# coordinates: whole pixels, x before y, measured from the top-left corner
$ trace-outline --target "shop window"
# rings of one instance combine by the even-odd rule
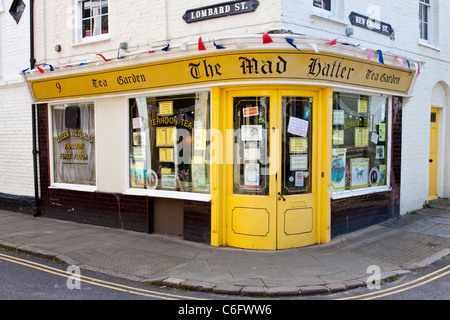
[[[85,185],[95,185],[96,181],[95,164],[95,142],[94,119],[94,108],[93,104],[69,104],[65,105],[56,105],[51,107],[52,117],[53,169],[53,179],[55,183],[59,183]]]
[[[104,34],[108,34],[109,30],[108,19],[108,0],[92,0],[82,1],[80,0],[79,3],[81,15],[81,37],[82,39],[99,36]]]
[[[209,171],[209,164],[210,156],[208,152],[209,148],[209,93],[202,92],[184,95],[130,99],[130,187],[133,188],[201,193],[209,193],[210,188]]]
[[[333,105],[332,162],[332,191],[336,193],[351,190],[383,186],[387,184],[388,134],[388,98],[379,97],[344,93],[335,93]]]

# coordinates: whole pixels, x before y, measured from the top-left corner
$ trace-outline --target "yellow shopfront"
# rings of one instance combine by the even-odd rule
[[[28,78],[36,103],[55,103],[80,99],[110,99],[117,107],[117,117],[111,117],[118,120],[129,111],[130,118],[123,120],[129,127],[131,145],[135,136],[148,135],[147,144],[155,142],[155,146],[125,146],[123,158],[151,157],[153,161],[143,161],[139,170],[131,165],[123,170],[122,179],[130,183],[121,192],[140,196],[179,199],[195,202],[209,203],[210,221],[210,244],[214,246],[229,246],[253,249],[275,250],[329,242],[331,237],[331,175],[333,120],[333,88],[343,88],[407,94],[414,74],[402,69],[333,54],[278,50],[228,52],[126,66],[117,61],[117,67],[97,67],[92,72],[62,71]],[[169,132],[184,132],[184,146],[188,145],[192,152],[191,163],[182,168],[187,171],[201,164],[201,179],[183,185],[178,183],[177,164],[171,165],[181,154],[177,152],[178,136],[163,148],[158,143],[163,124],[174,128]],[[151,185],[149,180],[166,183],[169,176],[173,178],[172,189],[162,185]],[[189,112],[192,121],[174,119]],[[102,187],[101,174],[97,179],[98,185]],[[113,179],[117,171],[108,175],[108,179]],[[183,127],[175,126],[180,120]],[[166,152],[161,160],[162,148]],[[107,103],[100,104],[104,109]]]

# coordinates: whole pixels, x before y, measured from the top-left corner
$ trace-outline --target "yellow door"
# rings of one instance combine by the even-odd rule
[[[226,200],[227,222],[227,245],[242,248],[271,250],[305,246],[316,242],[317,213],[315,207],[317,184],[317,155],[313,147],[317,142],[317,122],[314,117],[314,111],[317,94],[309,91],[253,90],[229,91],[227,97],[228,114],[227,119],[227,193]]]
[[[439,121],[439,109],[435,108],[432,108],[431,111],[430,139],[430,146],[429,169],[429,200],[434,200],[438,198],[437,193],[437,177],[438,161],[437,157],[438,153],[438,135],[439,129],[438,125]]]

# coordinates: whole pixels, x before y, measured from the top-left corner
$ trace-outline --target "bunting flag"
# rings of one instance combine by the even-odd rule
[[[39,71],[41,74],[45,73],[45,72],[41,67],[37,66],[36,67]]]
[[[156,51],[149,49],[151,50],[148,50],[147,54],[148,52],[148,54],[153,53]]]
[[[421,71],[420,70],[420,64],[418,63],[414,63],[417,71],[416,78],[419,76]]]
[[[409,60],[406,60],[409,70],[411,71],[411,69],[411,65]],[[410,75],[413,73],[411,72],[410,72],[409,76]]]
[[[266,31],[263,35],[263,44],[265,44],[273,42],[273,41],[267,32]]]
[[[31,68],[27,68],[27,69],[22,70],[23,75],[24,74]]]
[[[369,49],[367,49],[367,60],[370,61],[372,57],[373,53],[373,51]]]
[[[377,50],[379,57],[379,61],[381,64],[385,64],[384,61],[383,55],[381,50]]]
[[[54,69],[53,66],[48,64],[44,64],[44,68],[46,66],[48,66],[51,72],[55,70]]]
[[[397,56],[397,58],[399,62],[403,68],[404,69],[406,69],[406,65],[404,63],[403,59],[401,57]]]
[[[320,53],[319,52],[317,44],[311,43],[308,44],[313,48],[316,53]]]
[[[352,46],[356,48],[360,46],[360,44],[357,45],[348,43],[342,43],[342,45],[351,46]]]
[[[169,50],[170,44],[168,44],[163,48],[161,50],[166,52],[170,50],[170,48]]]
[[[217,50],[218,49],[225,49],[225,47],[221,45],[216,44],[215,40],[213,43]]]
[[[326,45],[333,46],[331,45],[336,45],[337,44],[337,40],[340,38],[337,38],[331,41],[326,43]]]
[[[110,61],[110,59],[106,59],[102,54],[96,54],[99,56],[105,61],[108,62]]]
[[[207,50],[206,49],[204,45],[201,37],[199,37],[198,42],[198,49],[199,51],[203,50]]]
[[[294,39],[288,38],[286,38],[286,41],[292,46],[299,51],[301,51],[294,43]]]

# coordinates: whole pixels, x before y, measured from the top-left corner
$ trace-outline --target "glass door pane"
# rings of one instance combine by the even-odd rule
[[[287,195],[311,193],[311,183],[312,179],[311,175],[312,145],[312,116],[313,98],[305,97],[283,97],[282,100],[282,161],[282,194]]]
[[[233,194],[258,195],[269,195],[269,171],[270,149],[269,143],[270,131],[269,113],[270,97],[233,97],[233,109],[234,113],[233,118],[234,137],[233,164]]]

